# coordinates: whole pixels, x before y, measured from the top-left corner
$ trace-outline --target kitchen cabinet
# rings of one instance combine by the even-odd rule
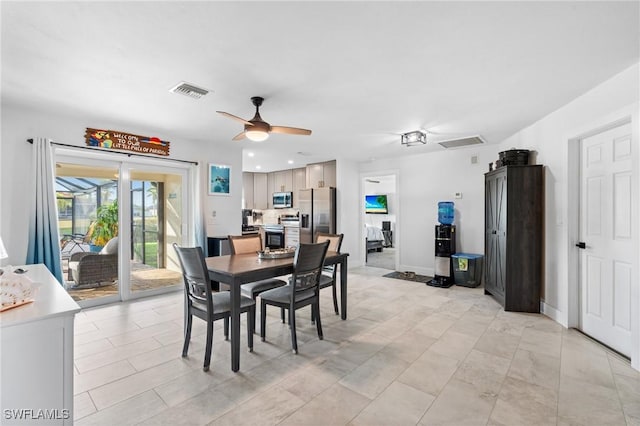
[[[299,205],[299,191],[306,188],[306,168],[298,168],[292,170],[292,174],[293,186],[292,190],[293,192],[293,207],[298,209]]]
[[[268,209],[273,209],[273,199],[272,195],[275,190],[275,176],[273,172],[271,172],[266,174],[267,176],[267,203]]]
[[[254,180],[253,183],[253,194],[254,204],[253,208],[261,210],[269,208],[269,201],[271,198],[270,194],[268,190],[268,181],[266,173],[253,173]]]
[[[290,170],[285,170],[273,172],[274,185],[273,192],[293,192],[293,170],[289,169]]]
[[[539,312],[542,276],[543,224],[543,195],[543,165],[532,166],[505,166],[485,174],[485,294],[490,294],[504,307],[505,311],[532,312]]]
[[[310,164],[306,166],[306,187],[309,188],[336,187],[336,160],[327,162]]]
[[[254,173],[250,172],[243,172],[242,176],[243,180],[243,204],[242,208],[247,209],[254,209]]]

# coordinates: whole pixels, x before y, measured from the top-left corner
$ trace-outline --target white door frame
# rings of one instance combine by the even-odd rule
[[[632,164],[633,170],[632,181],[636,188],[635,197],[632,201],[632,209],[637,212],[640,198],[640,189],[638,183],[638,177],[640,160],[638,120],[638,111],[636,107],[603,118],[595,122],[586,130],[576,132],[577,136],[568,137],[567,178],[567,238],[568,292],[566,325],[571,328],[581,328],[580,259],[580,253],[575,245],[580,239],[580,186],[581,182],[580,169],[580,148],[581,140],[627,123],[632,123],[632,146],[636,147],[632,155]],[[634,260],[632,281],[636,284],[632,291],[631,311],[632,337],[631,364],[634,369],[640,370],[640,284],[639,279],[640,253],[639,249],[640,235],[637,225],[633,231],[633,256]]]
[[[393,246],[395,249],[395,270],[399,270],[401,248],[400,239],[401,231],[400,188],[400,171],[397,169],[386,169],[384,170],[360,172],[360,182],[359,186],[360,202],[359,239],[359,243],[362,247],[362,242],[364,242],[366,237],[365,226],[366,221],[365,204],[365,179],[378,176],[388,176],[393,175],[395,178],[395,206],[394,206],[396,221],[394,225],[393,240]],[[367,250],[365,245],[365,250],[360,252],[360,263],[366,267],[366,260]]]

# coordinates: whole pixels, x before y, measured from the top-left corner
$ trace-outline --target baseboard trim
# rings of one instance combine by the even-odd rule
[[[567,317],[560,311],[550,305],[546,304],[542,299],[540,302],[540,309],[541,313],[550,318],[564,327],[568,329],[568,324]]]

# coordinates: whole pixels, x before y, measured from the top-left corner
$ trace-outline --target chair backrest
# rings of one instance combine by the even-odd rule
[[[244,235],[240,236],[228,235],[231,254],[238,254],[255,253],[262,250],[262,240],[260,234],[255,234],[251,235]]]
[[[206,305],[209,312],[212,312],[213,305],[211,292],[212,292],[211,284],[204,258],[202,247],[181,247],[174,243],[173,246],[176,251],[182,270],[186,294],[190,303],[195,302]]]
[[[385,231],[390,231],[391,229],[391,222],[389,221],[382,221],[382,230]]]
[[[106,255],[113,254],[117,254],[118,252],[118,237],[114,237],[108,241],[102,249],[101,248],[100,254]]]
[[[340,252],[340,250],[343,238],[343,234],[331,234],[327,233],[317,232],[315,238],[315,242],[318,243],[325,241],[329,241],[330,243],[328,249],[330,251]]]
[[[329,240],[320,243],[310,244],[300,243],[296,250],[293,264],[294,270],[291,279],[293,294],[295,299],[295,292],[303,291],[313,288],[318,288],[320,275],[329,244]]]

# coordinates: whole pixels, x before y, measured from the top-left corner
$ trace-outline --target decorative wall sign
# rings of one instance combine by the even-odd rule
[[[85,138],[87,146],[98,147],[109,149],[131,151],[143,154],[151,154],[165,156],[169,156],[170,142],[163,141],[156,137],[150,137],[135,135],[117,131],[86,128]]]
[[[231,166],[227,165],[213,164],[209,164],[208,194],[213,195],[230,195],[230,186]]]

